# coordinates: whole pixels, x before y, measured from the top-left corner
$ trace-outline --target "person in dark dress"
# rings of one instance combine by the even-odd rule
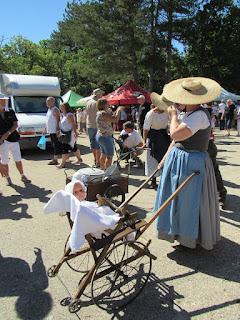
[[[223,120],[225,116],[227,133],[226,136],[230,136],[230,131],[232,124],[233,120],[236,119],[237,119],[237,112],[235,106],[235,104],[229,99],[228,98],[225,109],[223,112],[221,119]]]

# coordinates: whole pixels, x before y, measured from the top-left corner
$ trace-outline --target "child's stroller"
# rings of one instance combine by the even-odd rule
[[[117,162],[116,160],[119,169],[121,168],[120,161],[121,161],[125,160],[126,164],[128,167],[128,172],[130,172],[130,167],[133,161],[133,165],[137,165],[138,168],[144,168],[144,164],[142,160],[138,157],[143,153],[144,149],[142,148],[135,148],[137,149],[127,148],[123,147],[122,143],[123,142],[118,139],[114,138],[114,146],[117,157]]]

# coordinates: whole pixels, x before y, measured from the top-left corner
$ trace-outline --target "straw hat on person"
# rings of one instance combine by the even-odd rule
[[[156,92],[152,92],[150,96],[151,96],[151,100],[154,106],[159,109],[164,111],[168,109],[168,107],[173,103],[171,102],[164,97],[162,93],[162,95],[157,94]]]
[[[104,94],[105,92],[99,88],[96,88],[98,89],[93,90],[92,95],[96,96],[95,97],[100,93]]]
[[[209,78],[199,77],[191,77],[185,78],[175,80],[169,83],[164,87],[163,92],[164,97],[176,103],[188,105],[194,105],[206,103],[215,99],[220,96],[221,92],[221,86],[215,81]]]

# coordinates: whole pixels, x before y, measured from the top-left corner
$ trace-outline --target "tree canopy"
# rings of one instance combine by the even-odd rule
[[[131,79],[147,90],[161,92],[165,83],[173,79],[190,76],[203,76],[213,78],[229,91],[239,93],[238,79],[240,72],[238,53],[240,30],[240,10],[239,1],[225,0],[107,0],[80,1],[74,0],[67,4],[63,20],[58,22],[58,29],[52,32],[51,39],[42,39],[38,45],[20,36],[14,37],[4,46],[1,40],[0,51],[0,72],[57,76],[61,82],[62,94],[71,89],[84,96],[89,95],[94,88],[101,87],[107,92],[111,91]],[[173,39],[185,46],[183,53],[173,46]]]

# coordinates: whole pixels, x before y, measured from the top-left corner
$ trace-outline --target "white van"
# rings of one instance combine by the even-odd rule
[[[30,75],[4,74],[0,74],[0,92],[9,97],[8,107],[14,110],[18,119],[18,130],[21,137],[19,141],[21,149],[36,148],[39,140],[45,127],[46,121],[46,114],[48,109],[46,105],[46,99],[49,95],[55,97],[55,104],[58,108],[62,101],[60,94],[60,85],[57,77],[40,76]],[[50,137],[46,134],[47,142],[50,142]]]

